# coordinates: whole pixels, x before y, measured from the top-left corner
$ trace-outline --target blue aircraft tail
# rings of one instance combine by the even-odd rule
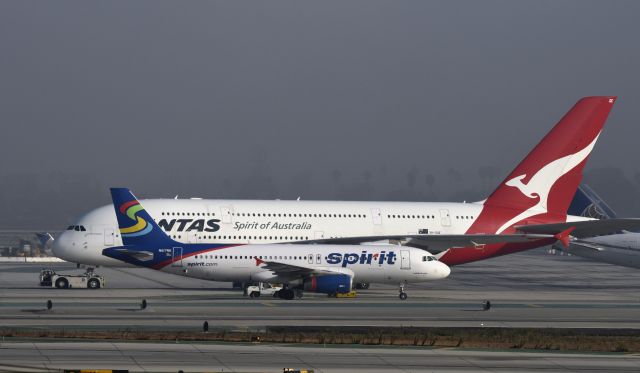
[[[580,216],[599,219],[609,219],[617,217],[615,212],[599,197],[597,193],[586,184],[582,184],[578,188],[568,210],[568,215]]]
[[[125,246],[135,245],[146,246],[169,246],[178,243],[172,239],[157,225],[153,219],[146,211],[129,189],[125,188],[110,188],[113,202],[122,241]]]

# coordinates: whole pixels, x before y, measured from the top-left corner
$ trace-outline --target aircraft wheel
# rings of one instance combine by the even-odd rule
[[[407,298],[407,293],[403,292],[402,291],[399,295],[399,299],[404,300],[408,299]]]
[[[55,284],[56,288],[63,289],[65,289],[69,287],[69,284],[67,279],[63,278],[60,278],[56,280]]]
[[[100,282],[96,279],[90,279],[87,284],[89,289],[99,289],[100,287]]]
[[[293,290],[289,289],[284,289],[279,291],[279,297],[286,300],[290,300],[294,299],[295,295]]]

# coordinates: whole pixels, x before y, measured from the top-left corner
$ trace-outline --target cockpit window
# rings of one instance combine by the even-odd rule
[[[80,227],[78,226],[74,226],[74,230],[76,231],[80,231]]]
[[[423,262],[430,261],[437,261],[437,258],[434,256],[423,256],[422,259]]]
[[[74,230],[74,226],[72,225],[68,227],[67,230]]]
[[[80,231],[86,231],[85,227],[84,226],[80,226]]]

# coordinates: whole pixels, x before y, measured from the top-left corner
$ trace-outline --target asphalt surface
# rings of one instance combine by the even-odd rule
[[[353,372],[548,372],[636,372],[640,370],[640,355],[483,351],[443,349],[382,347],[330,347],[317,346],[214,344],[88,343],[38,343],[3,343],[0,349],[0,371],[56,371],[60,369],[129,369],[133,371],[176,372],[181,369],[187,372],[282,372],[282,368],[312,369],[316,372],[346,373]]]
[[[409,300],[399,301],[395,286],[372,284],[371,289],[360,291],[355,299],[333,299],[315,294],[306,294],[302,300],[287,301],[268,297],[249,299],[226,283],[216,283],[185,278],[144,269],[118,269],[100,268],[95,271],[107,277],[107,287],[99,290],[42,288],[37,285],[37,275],[42,265],[24,264],[0,264],[0,327],[39,329],[74,329],[119,330],[132,328],[150,330],[199,330],[206,319],[212,329],[243,330],[260,329],[270,325],[302,325],[436,326],[640,328],[640,271],[593,262],[574,257],[548,255],[543,249],[455,267],[449,279],[408,286]],[[96,368],[99,361],[121,363],[133,370],[146,371],[176,371],[185,367],[199,371],[279,371],[286,366],[309,368],[329,372],[361,370],[398,371],[528,371],[601,370],[639,371],[638,355],[552,354],[421,349],[401,348],[328,348],[319,350],[311,347],[222,345],[209,344],[149,345],[101,343],[80,344],[88,351],[80,353],[68,343],[46,343],[37,340],[25,342],[5,342],[0,349],[0,363],[16,365],[34,364],[42,369],[46,367],[81,368],[70,363],[88,363],[82,367]],[[59,272],[81,272],[67,263],[52,266]],[[481,311],[481,302],[489,299],[493,304],[491,311]],[[149,307],[144,311],[138,306],[144,298]],[[47,312],[45,305],[50,298],[54,308]],[[226,351],[245,358],[233,360]],[[179,349],[165,353],[166,348]]]
[[[360,291],[356,299],[333,299],[317,294],[306,293],[304,299],[289,301],[266,297],[251,299],[232,289],[228,283],[218,283],[196,280],[145,269],[96,269],[107,278],[107,287],[99,290],[42,288],[37,285],[37,276],[41,266],[29,264],[0,264],[0,325],[23,327],[56,327],[103,328],[134,327],[153,329],[164,328],[199,328],[206,319],[212,327],[235,329],[257,328],[269,325],[476,326],[531,327],[640,328],[640,271],[593,262],[573,257],[559,257],[546,254],[543,249],[455,267],[449,279],[408,286],[409,299],[401,302],[397,297],[398,291],[394,286],[373,284],[371,289]],[[58,264],[53,267],[60,272],[82,272],[69,264]],[[489,299],[493,305],[491,311],[481,311],[481,303]],[[141,312],[139,305],[143,298],[147,300],[148,308]],[[50,298],[54,309],[46,312],[45,305]]]

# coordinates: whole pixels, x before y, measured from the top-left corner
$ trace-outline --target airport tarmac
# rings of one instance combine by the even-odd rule
[[[228,283],[216,283],[186,278],[145,269],[131,268],[118,269],[100,268],[95,271],[107,277],[107,287],[99,290],[42,288],[37,285],[37,276],[41,266],[26,264],[0,264],[0,326],[48,328],[53,327],[102,329],[106,328],[185,329],[199,328],[206,319],[212,327],[235,330],[258,329],[270,325],[436,326],[624,328],[640,328],[640,271],[632,269],[593,262],[574,257],[547,255],[544,249],[454,267],[449,279],[408,286],[409,300],[399,301],[395,286],[374,284],[371,289],[359,291],[356,299],[333,299],[317,294],[305,294],[304,299],[289,301],[266,297],[251,299],[232,289]],[[80,272],[72,264],[57,264],[53,266],[57,271]],[[481,304],[485,299],[493,302],[491,311],[481,311]],[[138,308],[142,299],[146,299],[149,306],[144,312]],[[54,305],[51,311],[45,311],[45,303],[50,298]]]
[[[132,371],[175,372],[182,369],[186,372],[282,372],[282,368],[313,369],[316,373],[381,372],[473,372],[479,371],[498,372],[636,372],[640,370],[640,355],[531,352],[480,351],[453,349],[436,349],[417,347],[398,347],[324,346],[265,344],[251,345],[247,344],[135,343],[82,343],[72,342],[66,343],[31,342],[27,343],[2,343],[0,350],[0,371],[24,372],[33,371],[59,371],[56,369],[128,369]]]
[[[216,283],[186,278],[138,268],[100,268],[95,271],[107,277],[107,287],[99,290],[42,288],[36,284],[41,264],[0,264],[0,327],[43,329],[119,330],[128,329],[197,331],[208,320],[211,329],[258,330],[270,325],[312,325],[435,326],[640,328],[640,271],[593,262],[575,257],[549,255],[542,248],[528,252],[455,267],[449,279],[408,286],[409,300],[399,301],[395,286],[374,284],[371,289],[360,291],[356,299],[334,299],[307,293],[302,300],[287,301],[271,298],[249,299],[226,283]],[[46,342],[42,340],[24,341],[8,339],[0,347],[0,371],[17,371],[31,365],[35,370],[47,368],[126,368],[135,371],[178,371],[281,371],[285,367],[311,368],[319,372],[376,371],[568,371],[639,371],[640,354],[592,354],[462,350],[400,347],[306,346],[193,343],[163,344]],[[52,265],[59,272],[81,272],[70,263]],[[481,311],[481,303],[489,299],[493,305],[491,311]],[[143,312],[138,308],[142,298],[150,305]],[[52,311],[45,310],[45,303],[50,298],[53,303]]]

